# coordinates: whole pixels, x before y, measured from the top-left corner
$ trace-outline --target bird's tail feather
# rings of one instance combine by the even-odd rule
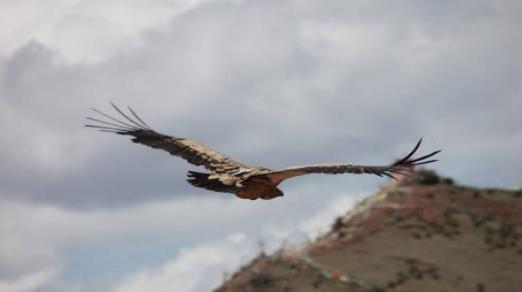
[[[234,185],[226,185],[221,182],[218,178],[213,178],[209,179],[210,173],[203,173],[192,171],[187,172],[188,179],[186,180],[193,186],[219,192],[235,193],[239,189]]]

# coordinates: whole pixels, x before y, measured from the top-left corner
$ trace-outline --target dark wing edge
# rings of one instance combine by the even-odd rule
[[[128,107],[128,114],[111,102],[111,105],[121,117],[119,118],[109,115],[97,109],[91,108],[94,112],[100,115],[104,119],[88,117],[86,119],[92,123],[84,125],[87,127],[98,129],[98,131],[115,133],[121,135],[128,135],[133,137],[131,140],[135,143],[142,144],[153,148],[165,150],[171,154],[182,158],[190,163],[198,166],[202,165],[207,169],[215,171],[236,169],[245,166],[236,162],[224,155],[195,140],[165,135],[157,132],[141,119],[131,107]]]
[[[405,175],[407,176],[413,173],[415,166],[432,163],[438,161],[437,159],[431,159],[442,150],[438,150],[422,156],[415,158],[413,156],[419,148],[422,142],[422,138],[420,138],[414,148],[404,157],[389,165],[381,166],[371,166],[344,164],[323,164],[293,167],[264,174],[276,182],[278,182],[291,177],[314,173],[331,174],[341,174],[345,173],[360,174],[373,174],[381,177],[384,176],[394,179],[398,179],[394,175]]]
[[[419,148],[422,142],[422,138],[420,138],[414,148],[406,156],[392,164],[387,166],[358,166],[362,168],[360,173],[364,173],[373,174],[380,176],[386,176],[395,179],[397,178],[393,175],[405,175],[407,176],[414,172],[414,167],[419,165],[423,165],[436,162],[439,159],[430,159],[443,150],[437,150],[425,155],[415,158],[413,156]]]

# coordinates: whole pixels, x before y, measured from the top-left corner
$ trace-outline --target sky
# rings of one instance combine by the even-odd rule
[[[281,187],[286,196],[268,201],[240,200],[231,195],[193,188],[185,182],[186,170],[202,170],[164,152],[131,143],[126,138],[83,127],[92,107],[111,112],[110,102],[132,107],[154,128],[163,133],[196,139],[242,162],[276,169],[299,164],[335,162],[385,165],[407,152],[421,136],[424,140],[421,151],[443,150],[433,169],[465,186],[522,188],[522,54],[522,5],[520,1],[400,1],[224,0],[15,0],[0,0],[0,130],[3,136],[0,150],[0,291],[71,291],[75,292],[98,291],[123,292],[146,291],[208,291],[220,284],[223,278],[257,254],[262,244],[269,251],[286,244],[310,240],[362,198],[377,191],[384,179],[370,176],[304,176],[284,182]]]

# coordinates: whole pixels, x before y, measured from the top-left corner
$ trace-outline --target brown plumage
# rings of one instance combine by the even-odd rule
[[[437,161],[436,159],[427,160],[441,151],[439,150],[417,158],[412,157],[419,147],[422,140],[421,138],[411,152],[403,158],[389,165],[379,166],[371,166],[344,164],[321,164],[291,167],[280,170],[272,170],[267,168],[251,166],[237,162],[197,141],[189,139],[165,135],[152,130],[129,106],[127,114],[112,103],[110,103],[121,116],[120,120],[96,109],[92,109],[106,119],[104,120],[88,117],[87,119],[96,123],[85,126],[96,128],[102,131],[132,136],[133,142],[164,150],[173,155],[178,156],[195,165],[205,167],[211,173],[205,173],[189,171],[187,181],[194,186],[214,191],[232,193],[241,198],[248,199],[271,199],[279,196],[283,196],[283,192],[276,187],[283,181],[289,178],[313,173],[338,174],[346,173],[361,174],[365,173],[394,178],[395,174],[403,175],[409,173],[415,165],[431,163]]]

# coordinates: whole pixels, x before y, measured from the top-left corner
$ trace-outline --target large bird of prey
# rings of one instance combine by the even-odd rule
[[[237,162],[215,150],[195,140],[171,136],[159,133],[154,130],[149,126],[128,106],[128,114],[111,103],[115,110],[122,117],[116,118],[96,109],[92,109],[105,119],[99,119],[90,117],[86,118],[94,123],[85,126],[96,128],[102,131],[131,136],[133,142],[164,150],[173,155],[181,157],[190,163],[199,166],[203,166],[211,172],[205,173],[189,171],[187,181],[194,186],[218,192],[234,193],[239,198],[254,200],[258,198],[267,199],[283,196],[283,192],[277,187],[281,182],[289,178],[313,173],[332,174],[340,174],[344,173],[361,174],[365,173],[393,178],[397,174],[401,175],[406,174],[416,165],[425,164],[437,161],[436,159],[427,160],[441,151],[439,150],[417,158],[412,157],[420,146],[422,139],[420,139],[411,152],[404,157],[389,165],[377,166],[370,166],[346,164],[320,164],[301,166],[295,166],[279,170],[272,170],[267,168],[251,166]]]

